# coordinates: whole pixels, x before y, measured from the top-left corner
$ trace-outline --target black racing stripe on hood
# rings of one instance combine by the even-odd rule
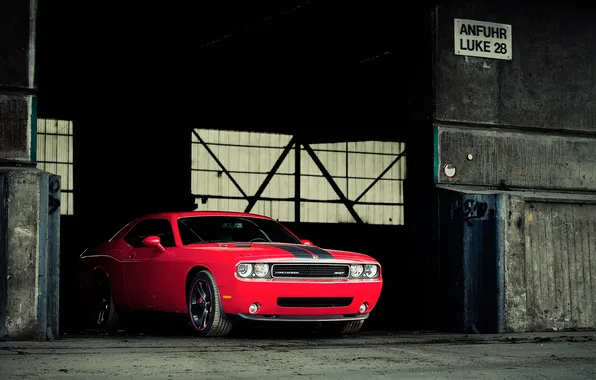
[[[334,259],[333,255],[329,252],[319,248],[312,246],[304,246],[302,248],[318,256],[322,259]]]
[[[313,258],[312,254],[301,248],[295,246],[279,244],[265,244],[262,246],[270,246],[284,250],[292,254],[297,258],[306,258],[313,259]]]

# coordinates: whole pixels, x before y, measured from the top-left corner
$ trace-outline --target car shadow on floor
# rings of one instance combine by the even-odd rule
[[[94,329],[81,329],[74,331],[69,335],[98,336],[96,335],[131,337],[149,336],[191,338],[195,336],[189,325],[187,316],[147,313],[122,315],[120,327],[110,332]],[[282,339],[286,340],[321,339],[335,337],[332,326],[328,324],[284,322],[252,322],[234,319],[234,329],[228,338],[241,339],[269,339],[273,340]],[[368,326],[366,321],[360,333],[371,331],[373,326]]]

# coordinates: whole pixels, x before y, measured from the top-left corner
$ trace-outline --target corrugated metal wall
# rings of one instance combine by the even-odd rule
[[[37,131],[36,154],[37,168],[61,176],[60,186],[61,196],[60,206],[62,215],[72,215],[74,211],[73,204],[73,121],[50,119],[37,119]]]
[[[7,229],[6,201],[4,189],[5,189],[5,177],[3,173],[0,173],[0,240],[3,244],[0,244],[0,336],[3,337],[7,336],[6,323],[7,300],[8,296],[8,272],[6,263],[8,262],[7,244],[4,243],[7,241]]]
[[[291,135],[198,129],[196,131],[247,194],[253,196],[290,140]],[[366,189],[405,148],[404,143],[372,141],[327,144],[310,144],[312,148],[348,199],[355,199]],[[198,202],[199,209],[244,211],[248,203],[193,133],[192,142],[192,190],[194,195],[224,197],[228,199],[208,198],[206,203]],[[338,202],[339,198],[308,153],[302,149],[300,167],[300,198],[305,199],[300,206],[300,221],[331,223],[355,222],[345,206]],[[355,208],[364,222],[372,224],[404,225],[403,206],[403,181],[406,177],[405,155],[362,197],[361,202],[374,204],[356,204]],[[285,222],[294,222],[295,173],[296,169],[294,151],[288,155],[261,196],[265,198],[275,198],[275,200],[259,200],[251,211],[273,217]]]
[[[594,328],[596,324],[596,204],[581,204],[542,202],[527,202],[525,210],[525,251],[527,306],[527,329],[532,330],[557,330],[571,328]]]

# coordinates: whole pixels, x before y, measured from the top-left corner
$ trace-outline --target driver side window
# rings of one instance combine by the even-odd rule
[[[140,222],[134,227],[131,230],[124,238],[127,243],[133,247],[138,248],[143,247],[142,242],[145,237],[150,236],[158,236],[161,240],[161,244],[165,247],[175,247],[175,242],[172,227],[170,221],[166,219],[148,219]]]

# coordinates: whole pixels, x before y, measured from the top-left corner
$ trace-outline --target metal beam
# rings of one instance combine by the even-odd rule
[[[332,177],[327,170],[318,157],[312,149],[309,144],[303,144],[305,150],[311,157],[323,175],[334,190],[342,202],[346,207],[352,216],[360,225],[364,223],[355,210],[351,201],[347,199]]]
[[[366,194],[392,167],[404,156],[406,151],[404,149],[387,167],[370,185],[355,199],[354,203],[358,203],[360,199],[362,199]]]
[[[193,198],[207,201],[210,199],[223,199],[244,200],[245,198],[241,196],[232,196],[200,194],[193,194]],[[343,201],[339,199],[317,199],[301,198],[298,202],[304,203],[308,203],[343,204]],[[295,202],[297,198],[293,197],[282,198],[280,197],[259,197],[258,201],[259,200],[271,201],[276,202]],[[397,202],[359,202],[360,205],[392,206],[403,206],[403,203]]]
[[[243,196],[244,198],[248,198],[247,194],[245,193],[241,187],[236,181],[231,174],[219,160],[217,157],[205,142],[194,129],[192,131],[193,133],[199,141],[205,148],[207,151],[216,162],[222,170],[228,177]]]
[[[257,191],[254,196],[248,197],[249,203],[244,212],[250,212],[256,203],[259,199],[265,189],[268,185],[272,178],[276,173],[288,154],[291,150],[295,143],[295,137],[292,137],[290,141],[286,147],[285,147],[280,156],[275,163],[265,179]]]

